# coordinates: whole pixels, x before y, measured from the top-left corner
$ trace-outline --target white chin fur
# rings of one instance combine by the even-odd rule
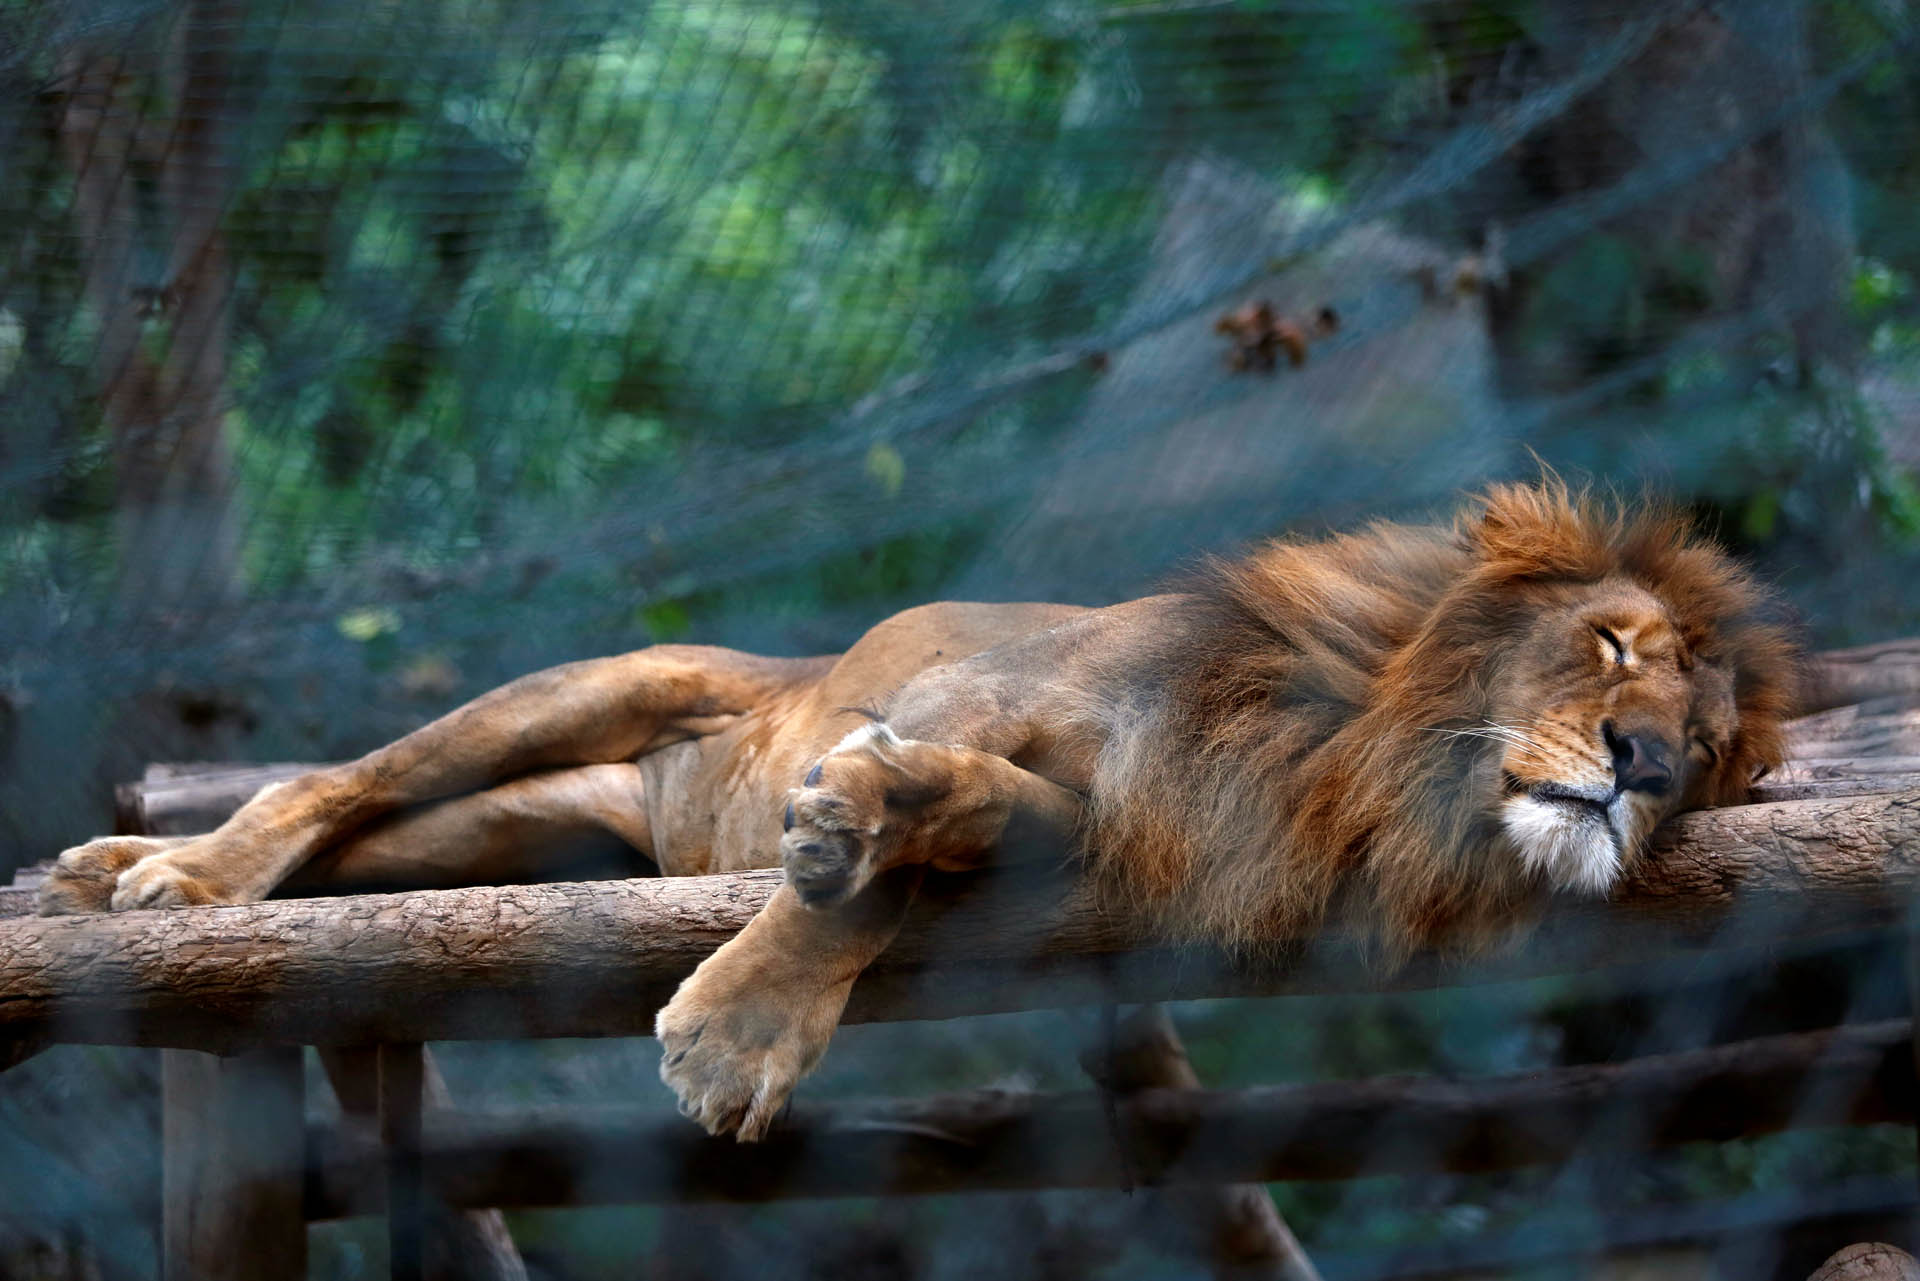
[[[1523,796],[1508,798],[1501,810],[1502,825],[1518,850],[1523,865],[1557,889],[1588,894],[1604,894],[1611,890],[1622,868],[1618,839],[1608,822],[1584,808]]]

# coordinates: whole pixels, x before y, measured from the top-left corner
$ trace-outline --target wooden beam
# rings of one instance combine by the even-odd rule
[[[653,1013],[697,962],[744,926],[781,881],[777,871],[708,877],[502,887],[273,902],[237,907],[0,921],[0,1037],[214,1049],[283,1044],[351,1045],[414,1040],[647,1034]],[[1786,939],[1895,922],[1920,880],[1920,794],[1902,793],[1792,801],[1694,813],[1671,823],[1615,903],[1558,905],[1525,949],[1471,963],[1427,955],[1385,972],[1336,931],[1281,956],[1258,960],[1203,947],[1172,947],[1089,903],[1085,890],[1039,868],[939,879],[896,943],[854,988],[849,1021],[924,1018],[1103,1001],[1409,988],[1564,972],[1712,950],[1776,948]]]
[[[1482,1172],[1555,1162],[1603,1151],[1636,1151],[1813,1126],[1910,1121],[1916,1104],[1908,1019],[1764,1038],[1686,1053],[1489,1079],[1382,1078],[1234,1090],[1150,1089],[1113,1101],[1092,1092],[1061,1094],[988,1090],[887,1102],[801,1103],[758,1145],[712,1138],[664,1111],[634,1108],[541,1108],[513,1114],[430,1111],[422,1127],[427,1182],[451,1205],[529,1207],[699,1200],[754,1201],[780,1198],[932,1194],[987,1190],[1323,1180],[1435,1171]],[[325,1130],[313,1135],[307,1210],[315,1219],[375,1212],[365,1197],[380,1159],[359,1131]]]
[[[297,1048],[271,1048],[223,1058],[193,1050],[168,1050],[162,1055],[163,1209],[163,1275],[166,1281],[249,1281],[264,1277],[293,1281],[305,1276],[306,1242],[301,1179],[306,1156],[302,1052]]]

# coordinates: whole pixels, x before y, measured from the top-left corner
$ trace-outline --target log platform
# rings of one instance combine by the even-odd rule
[[[804,1103],[751,1155],[649,1111],[483,1114],[451,1109],[418,1045],[428,1040],[643,1035],[678,981],[751,918],[779,882],[778,873],[481,888],[68,918],[32,917],[33,871],[0,888],[0,1069],[47,1044],[80,1041],[167,1049],[166,1255],[169,1276],[244,1275],[227,1259],[271,1259],[276,1276],[300,1274],[302,1222],[394,1207],[393,1276],[426,1276],[433,1215],[467,1237],[470,1275],[520,1276],[497,1207],[1131,1185],[1226,1187],[1244,1212],[1248,1184],[1393,1172],[1486,1170],[1561,1161],[1613,1136],[1639,1149],[1803,1126],[1915,1121],[1912,1021],[1900,1019],[1735,1042],[1684,1054],[1475,1082],[1399,1079],[1207,1092],[1184,1067],[1113,1096],[976,1093],[826,1106]],[[1065,1005],[1452,985],[1601,969],[1664,984],[1680,960],[1691,979],[1761,970],[1798,951],[1903,930],[1920,876],[1920,641],[1822,654],[1812,665],[1790,765],[1741,806],[1686,815],[1663,829],[1654,856],[1610,903],[1558,903],[1525,946],[1472,962],[1427,955],[1387,972],[1337,934],[1260,959],[1162,943],[1096,910],[1064,871],[1027,869],[943,879],[851,998],[849,1021],[924,1019]],[[157,767],[118,795],[121,829],[162,835],[208,829],[264,784],[310,766]],[[300,1118],[297,1046],[322,1046],[348,1121],[308,1132]],[[1595,1124],[1625,1109],[1641,1120],[1628,1128]],[[1315,1275],[1293,1245],[1287,1277]],[[1291,1242],[1277,1218],[1259,1230]]]

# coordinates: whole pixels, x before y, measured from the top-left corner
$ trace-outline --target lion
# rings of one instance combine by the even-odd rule
[[[662,1076],[689,1115],[713,1133],[759,1139],[826,1048],[856,977],[889,944],[925,871],[980,868],[1016,825],[1079,853],[1095,883],[1153,914],[1169,932],[1245,946],[1303,937],[1335,913],[1363,924],[1387,951],[1474,944],[1512,930],[1550,893],[1604,895],[1641,856],[1653,828],[1678,809],[1735,801],[1783,757],[1783,728],[1797,683],[1796,650],[1753,577],[1673,513],[1598,500],[1552,479],[1492,487],[1445,526],[1377,525],[1317,541],[1285,538],[1201,571],[1184,590],[1100,608],[1047,604],[928,604],[884,620],[841,656],[783,659],[677,644],[567,665],[521,678],[364,757],[266,789],[212,833],[185,839],[103,838],[62,853],[40,894],[44,914],[248,902],[280,889],[454,885],[554,877],[584,847],[612,839],[674,876],[782,865],[786,878],[757,917],[689,975],[657,1017]]]

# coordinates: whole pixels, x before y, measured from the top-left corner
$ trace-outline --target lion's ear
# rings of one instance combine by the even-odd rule
[[[1489,574],[1496,577],[1595,576],[1606,572],[1609,544],[1614,522],[1600,513],[1584,495],[1574,496],[1557,478],[1530,485],[1501,485],[1490,488],[1482,497],[1479,512],[1463,521],[1465,535]]]

